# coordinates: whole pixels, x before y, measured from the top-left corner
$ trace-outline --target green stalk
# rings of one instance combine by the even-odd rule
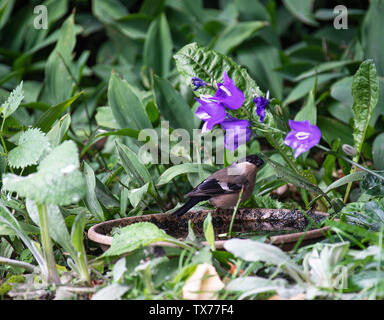
[[[241,191],[240,191],[238,200],[236,206],[235,206],[233,214],[231,220],[228,232],[228,237],[231,238],[232,236],[232,229],[236,214],[237,214],[238,208],[240,204],[242,196],[244,189],[244,187],[242,187]]]
[[[49,233],[48,221],[47,210],[46,206],[39,203],[36,203],[39,218],[41,238],[42,240],[42,245],[45,258],[47,262],[47,282],[49,283],[60,284],[60,278],[56,266],[53,250],[53,248]]]

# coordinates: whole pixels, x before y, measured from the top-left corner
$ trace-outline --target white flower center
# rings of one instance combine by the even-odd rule
[[[223,85],[219,87],[221,88],[219,89],[221,89],[229,96],[231,96],[231,92]]]
[[[297,132],[295,136],[298,140],[303,140],[307,139],[310,135],[310,133],[308,132]]]

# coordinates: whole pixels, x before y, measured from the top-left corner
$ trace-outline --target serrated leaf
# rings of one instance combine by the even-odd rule
[[[20,135],[18,146],[11,150],[8,155],[8,160],[11,167],[18,168],[23,168],[31,165],[35,165],[44,153],[49,149],[50,145],[48,139],[43,132],[36,128],[31,128]]]
[[[1,105],[0,110],[3,115],[4,118],[8,118],[11,114],[15,112],[24,98],[23,85],[23,81],[21,81],[21,82],[10,94],[6,101]]]
[[[166,241],[174,238],[167,235],[164,231],[160,229],[155,225],[151,223],[147,222],[138,222],[120,229],[121,232],[113,237],[113,240],[111,246],[104,254],[104,256],[115,256],[119,255],[136,250],[140,247],[149,245],[149,244],[160,241]]]
[[[373,60],[365,60],[360,66],[353,78],[352,89],[352,95],[354,99],[353,109],[354,115],[353,127],[354,127],[353,137],[355,146],[358,150],[359,154],[355,157],[355,161],[358,160],[360,152],[361,152],[365,136],[368,125],[378,100],[378,94],[379,90],[378,83],[378,77]]]
[[[225,55],[198,45],[197,43],[191,43],[180,49],[174,57],[176,61],[176,65],[178,70],[184,77],[187,83],[192,87],[191,80],[192,77],[197,77],[208,83],[218,83],[223,81],[224,72],[227,71],[228,75],[234,82],[239,89],[243,91],[245,98],[244,106],[251,109],[254,105],[253,99],[255,95],[263,95],[256,83],[248,74],[245,68],[241,67],[233,60]],[[199,89],[199,94],[207,94],[212,96],[215,94],[215,90],[206,86]]]
[[[3,175],[3,189],[13,192],[17,192],[21,196],[28,198],[42,204],[49,204],[66,205],[78,202],[85,194],[85,183],[84,178],[79,170],[78,149],[73,141],[67,141],[52,150],[39,164],[37,172],[24,177],[13,174],[7,174]]]

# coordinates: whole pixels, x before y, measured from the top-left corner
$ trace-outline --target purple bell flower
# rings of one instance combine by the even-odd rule
[[[220,123],[224,120],[226,116],[226,112],[224,106],[220,104],[206,99],[202,97],[202,99],[194,98],[201,104],[195,112],[195,115],[205,122],[202,128],[202,133],[212,130],[215,125]]]
[[[227,115],[228,118],[221,122],[222,127],[226,132],[224,139],[225,148],[230,150],[233,152],[241,145],[245,143],[250,140],[251,134],[251,128],[250,130],[251,123],[247,120],[242,120],[235,118],[228,114]]]
[[[199,89],[199,88],[204,86],[208,84],[203,80],[197,77],[192,77],[191,81],[192,83],[195,87],[193,91],[195,91]]]
[[[214,97],[211,97],[210,100],[215,101],[221,103],[226,107],[232,110],[239,109],[242,105],[245,99],[243,92],[235,86],[234,82],[228,75],[226,71],[224,73],[224,83],[218,83],[218,89]]]
[[[261,122],[264,122],[266,114],[265,115],[265,111],[269,104],[268,93],[266,98],[259,96],[253,99],[253,100],[256,104],[256,114],[258,115]]]
[[[291,131],[287,135],[284,141],[285,144],[296,150],[294,155],[295,159],[302,153],[307,151],[314,146],[319,143],[321,137],[321,133],[320,129],[316,126],[310,124],[309,120],[301,121],[297,121],[289,120],[289,124]]]

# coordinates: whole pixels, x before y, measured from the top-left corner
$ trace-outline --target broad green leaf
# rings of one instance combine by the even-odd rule
[[[327,141],[330,146],[334,140],[340,139],[341,144],[346,144],[353,145],[353,131],[350,126],[335,119],[329,117],[319,116],[317,122],[317,124],[320,129],[322,133],[322,138]]]
[[[152,17],[142,14],[130,14],[120,19],[116,22],[121,32],[130,38],[134,39],[138,39],[145,40],[148,28],[152,20]]]
[[[206,240],[209,244],[212,251],[216,250],[215,243],[215,237],[214,230],[212,222],[212,217],[210,211],[204,221],[203,226],[204,235]]]
[[[84,174],[87,187],[86,195],[85,198],[85,202],[89,211],[97,220],[101,220],[101,221],[105,220],[103,210],[96,196],[95,190],[96,186],[95,174],[94,173],[91,167],[85,162],[84,163]]]
[[[116,147],[123,167],[127,174],[135,179],[142,184],[149,182],[152,182],[152,177],[149,172],[145,165],[141,163],[137,156],[138,155],[128,147],[117,142],[116,143]]]
[[[183,128],[189,131],[192,136],[192,131],[195,127],[193,121],[191,121],[195,116],[187,103],[181,95],[172,87],[168,81],[159,77],[155,75],[154,78],[154,88],[155,98],[156,104],[161,114],[164,118],[170,122],[170,126],[175,129]]]
[[[130,129],[139,130],[150,128],[152,128],[152,125],[145,111],[145,108],[133,89],[126,81],[121,79],[113,72],[112,72],[109,83],[108,92],[108,100],[111,107],[114,118],[121,129],[130,128]]]
[[[36,128],[31,128],[20,135],[18,146],[11,150],[8,155],[8,160],[11,167],[18,168],[23,168],[28,166],[37,164],[38,161],[49,148],[50,146],[48,139],[45,134]]]
[[[83,177],[79,170],[78,149],[73,141],[67,141],[52,150],[40,163],[36,172],[24,177],[13,174],[7,174],[3,175],[3,189],[13,192],[17,192],[21,196],[33,200],[42,204],[48,204],[67,205],[78,202],[85,194],[85,182]]]
[[[306,95],[314,88],[316,81],[316,76],[312,76],[312,77],[307,78],[299,83],[298,85],[293,88],[286,99],[285,99],[283,104],[286,105],[296,101],[300,99]],[[326,82],[335,78],[337,78],[343,75],[342,73],[326,73],[318,75],[317,80],[317,84],[320,85]]]
[[[280,58],[278,49],[261,39],[257,38],[257,41],[250,46],[242,47],[236,50],[238,60],[241,65],[247,66],[250,74],[260,85],[261,89],[266,92],[270,90],[271,96],[281,100],[283,96],[283,79],[280,73],[274,70],[281,66]]]
[[[143,55],[143,63],[149,70],[153,70],[155,74],[165,78],[169,73],[172,54],[172,47],[173,47],[171,35],[166,16],[162,13],[152,22],[149,28],[147,35],[145,39]]]
[[[76,250],[72,245],[70,236],[60,209],[57,205],[46,205],[47,211],[48,222],[49,230],[50,237],[56,242],[62,246],[65,251],[69,253],[72,257],[76,257]],[[30,217],[36,225],[40,227],[39,215],[35,201],[27,199],[26,202],[26,208]]]
[[[293,80],[296,81],[300,81],[311,76],[315,76],[315,75],[323,72],[332,70],[340,68],[350,64],[355,64],[359,62],[357,61],[348,60],[344,61],[332,61],[323,63],[318,65],[314,67],[309,70],[302,73]]]
[[[81,92],[74,96],[69,99],[58,104],[50,108],[42,114],[40,118],[38,119],[34,125],[34,127],[40,128],[43,132],[48,132],[51,128],[51,127],[55,122],[63,113],[69,107],[70,107],[73,102],[77,100],[77,98],[83,93]]]
[[[184,164],[175,165],[169,168],[164,172],[162,174],[159,178],[157,185],[161,185],[169,183],[172,179],[182,174],[191,173],[199,173],[201,169],[202,168],[206,170],[212,171],[212,166],[206,164],[192,163],[182,163]]]
[[[59,145],[63,140],[70,126],[71,122],[71,116],[68,114],[66,114],[58,121],[57,122],[46,135],[50,143],[51,147],[55,147]]]
[[[384,28],[384,22],[382,18],[384,14],[384,4],[382,0],[371,0],[370,3],[369,9],[365,15],[361,30],[361,35],[362,45],[364,50],[364,54],[365,58],[370,58],[374,60],[377,70],[378,74],[382,77],[384,76],[384,63],[382,55],[384,51],[384,45],[381,39],[383,35],[382,33]]]
[[[373,160],[376,170],[384,170],[384,133],[382,133],[376,137],[373,143],[373,151],[372,149]]]
[[[304,1],[300,0],[283,0],[283,2],[285,6],[290,12],[293,15],[301,21],[312,26],[316,26],[319,24],[318,23],[315,19],[312,12],[314,0],[308,0]]]
[[[1,105],[0,110],[4,118],[8,117],[15,112],[24,98],[23,85],[23,81],[21,81],[21,82],[10,94],[6,101]]]
[[[184,76],[186,82],[192,87],[191,80],[192,77],[197,77],[208,83],[219,83],[223,81],[224,72],[227,71],[228,75],[234,82],[237,87],[242,90],[246,98],[244,104],[245,107],[253,110],[254,103],[253,99],[256,94],[263,95],[256,83],[248,74],[245,68],[241,67],[237,63],[227,56],[212,50],[200,46],[196,43],[191,43],[180,49],[174,57],[176,61],[177,70]],[[206,86],[199,89],[199,93],[202,94],[215,95],[215,89]]]
[[[93,0],[92,3],[92,11],[95,16],[102,21],[108,23],[112,23],[116,20],[125,16],[129,14],[125,6],[118,0]]]
[[[120,129],[120,128],[118,124],[113,115],[112,108],[110,107],[98,107],[97,110],[95,117],[98,126],[114,129]]]
[[[58,102],[66,100],[70,98],[75,84],[73,79],[74,75],[72,65],[72,52],[76,43],[76,37],[74,23],[74,14],[72,14],[64,23],[60,30],[60,35],[55,48],[48,58],[45,69],[46,76],[45,81],[47,93],[51,104],[57,104]]]
[[[148,191],[149,183],[147,183],[142,186],[142,187],[136,189],[132,189],[128,191],[128,197],[131,204],[134,208],[136,208],[138,204],[139,204],[143,197],[147,192]]]
[[[365,60],[360,66],[353,78],[352,89],[352,95],[354,99],[353,109],[354,115],[354,133],[353,131],[354,144],[359,153],[354,160],[358,159],[362,148],[368,126],[375,107],[378,100],[378,78],[374,62],[371,60]]]
[[[277,247],[273,245],[263,243],[251,240],[236,239],[232,239],[224,242],[224,248],[236,256],[246,261],[253,262],[260,261],[273,264],[282,267],[286,269],[291,276],[298,278],[297,275],[303,275],[304,273],[290,258],[287,254]]]
[[[309,94],[308,99],[304,107],[299,111],[295,117],[295,121],[300,121],[309,120],[312,125],[316,125],[317,123],[317,111],[314,94],[314,90],[312,90]]]
[[[120,233],[115,235],[113,239],[112,243],[109,249],[102,255],[106,257],[111,256],[117,256],[129,252],[133,251],[143,246],[146,246],[150,244],[155,242],[166,241],[178,241],[168,235],[164,231],[160,229],[155,225],[151,223],[147,222],[140,222],[132,224],[120,229]]]
[[[251,37],[259,30],[264,27],[268,25],[268,22],[264,21],[252,21],[248,22],[240,22],[230,26],[226,27],[220,35],[219,35],[217,40],[214,45],[213,49],[219,52],[224,54],[228,54],[232,50],[246,40]]]

